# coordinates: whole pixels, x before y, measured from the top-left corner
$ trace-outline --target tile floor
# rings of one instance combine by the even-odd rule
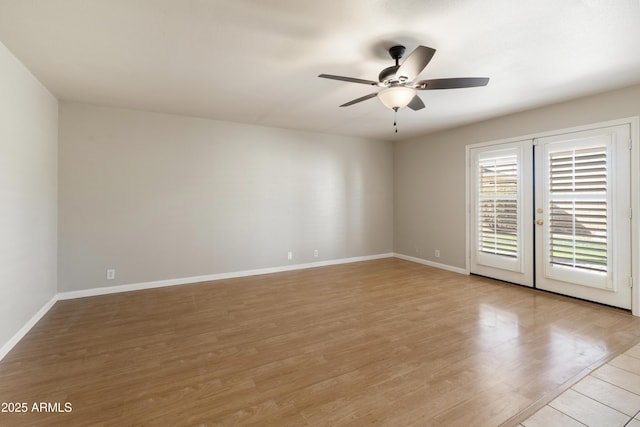
[[[640,427],[640,343],[626,352],[591,373],[522,423],[520,427],[595,427],[599,426],[608,427]]]

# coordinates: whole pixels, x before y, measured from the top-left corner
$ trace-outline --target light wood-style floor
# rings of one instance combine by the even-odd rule
[[[368,426],[493,426],[518,424],[594,369],[640,342],[640,320],[623,311],[472,276],[465,276],[397,259],[380,260],[214,282],[60,301],[0,363],[0,402],[48,402],[71,403],[71,413],[0,414],[0,425],[119,425]]]

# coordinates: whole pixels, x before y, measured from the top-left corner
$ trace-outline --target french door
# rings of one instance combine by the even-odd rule
[[[471,150],[470,157],[472,168],[470,176],[470,195],[471,217],[470,225],[471,245],[471,272],[527,286],[533,286],[533,253],[529,247],[533,243],[532,210],[533,203],[532,140],[526,140],[517,142],[477,148]]]
[[[627,309],[631,308],[631,230],[630,157],[629,152],[630,130],[628,124],[580,132],[576,132],[507,144],[500,144],[470,149],[470,272]]]
[[[630,183],[629,126],[619,126],[538,139],[535,149],[536,180],[535,226],[536,284],[538,288],[624,308],[631,308],[631,227],[630,210],[631,206]]]

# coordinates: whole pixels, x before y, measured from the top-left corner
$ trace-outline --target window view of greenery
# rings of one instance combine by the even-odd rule
[[[549,158],[550,187],[549,214],[549,238],[552,263],[577,268],[607,272],[608,255],[607,250],[607,159],[606,147],[593,147],[586,149],[551,152]]]
[[[479,238],[479,249],[482,252],[516,258],[518,255],[518,203],[517,199],[518,175],[517,155],[512,155],[499,158],[484,159],[479,162],[478,210]]]

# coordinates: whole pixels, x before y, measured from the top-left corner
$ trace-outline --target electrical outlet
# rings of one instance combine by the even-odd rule
[[[441,250],[437,249],[435,251],[435,257],[438,258],[440,257],[440,251]]]
[[[115,269],[107,269],[106,272],[106,279],[109,280],[114,280],[115,278]]]
[[[288,260],[292,260],[293,256],[293,252],[291,251],[289,251],[287,255]]]
[[[318,257],[319,253],[318,249],[315,249],[313,253],[313,255],[314,257]]]

